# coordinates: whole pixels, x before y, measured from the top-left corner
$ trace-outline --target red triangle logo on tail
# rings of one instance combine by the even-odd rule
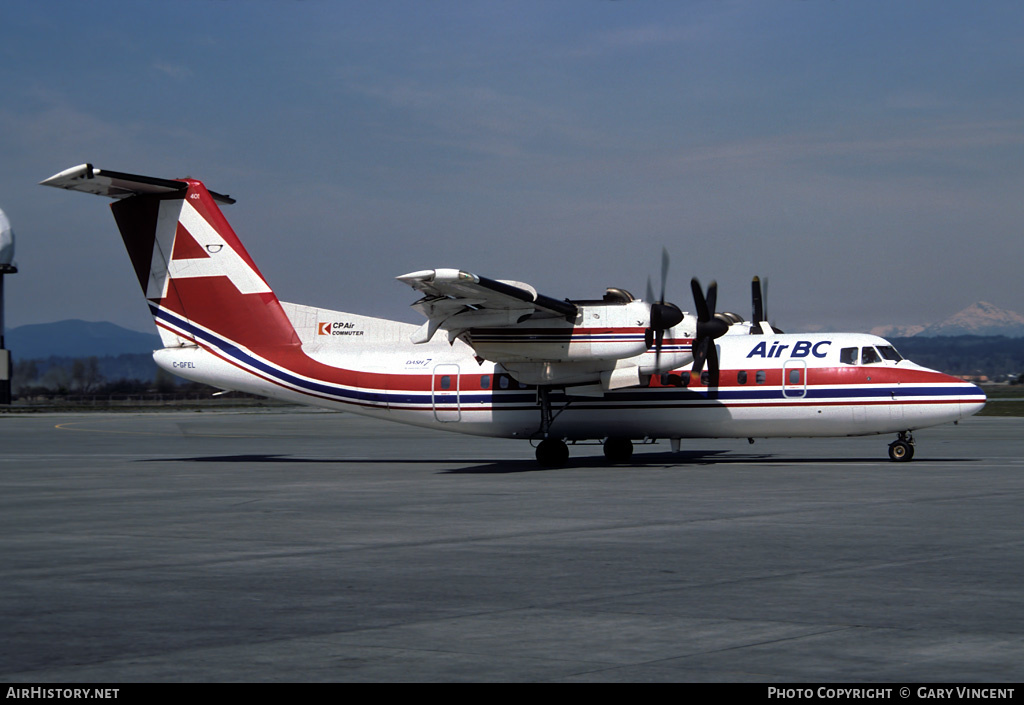
[[[188,231],[179,221],[176,232],[171,260],[185,260],[192,259],[209,258],[210,256]]]

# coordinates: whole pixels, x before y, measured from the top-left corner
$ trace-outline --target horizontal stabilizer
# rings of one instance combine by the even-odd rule
[[[63,171],[39,183],[40,184],[119,199],[139,195],[160,195],[179,193],[183,196],[188,186],[186,182],[98,169],[89,164],[83,164]],[[224,204],[232,204],[236,201],[229,196],[209,191],[210,195],[218,202]]]

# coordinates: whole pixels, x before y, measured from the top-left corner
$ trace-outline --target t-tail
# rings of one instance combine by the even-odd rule
[[[64,171],[40,183],[117,199],[111,207],[140,284],[152,312],[165,347],[198,346],[214,352],[299,346],[299,339],[282,306],[217,205],[234,203],[232,198],[210,191],[199,181],[192,179],[168,180],[103,170],[84,164]]]

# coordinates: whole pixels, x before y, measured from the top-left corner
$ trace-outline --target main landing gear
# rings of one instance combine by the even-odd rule
[[[603,444],[603,451],[607,460],[613,463],[626,463],[631,459],[633,452],[633,444],[630,439],[622,437],[608,437]]]
[[[553,420],[557,414],[553,414],[549,395],[551,387],[539,386],[537,390],[538,394],[538,403],[541,408],[541,421],[539,433],[543,439],[536,447],[536,459],[543,467],[558,467],[564,465],[569,457],[568,447],[562,440],[548,437]]]
[[[538,433],[542,439],[536,447],[535,453],[538,463],[545,467],[561,467],[568,461],[569,455],[568,447],[562,439],[549,437],[549,432],[553,422],[559,413],[567,408],[569,401],[554,414],[549,396],[551,387],[541,386],[538,389],[538,402],[541,413],[541,421]],[[603,449],[606,459],[612,463],[628,463],[633,456],[633,443],[628,437],[608,437],[603,444]]]
[[[909,431],[903,431],[898,434],[898,439],[888,446],[888,451],[890,459],[897,462],[908,462],[914,457],[914,441]]]
[[[567,446],[563,440],[548,438],[540,442],[536,448],[536,458],[539,464],[545,467],[559,467],[564,465],[568,461],[569,455],[569,451]]]
[[[536,448],[536,459],[543,467],[561,467],[568,461],[569,451],[565,442],[559,439],[548,438],[541,441]],[[607,460],[612,463],[628,463],[633,453],[633,444],[630,439],[621,437],[611,437],[604,441],[603,448],[604,454]]]

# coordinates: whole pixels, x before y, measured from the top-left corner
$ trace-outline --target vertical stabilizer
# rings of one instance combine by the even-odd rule
[[[86,164],[60,173],[43,184],[118,198],[111,208],[166,348],[183,345],[241,346],[251,350],[271,346],[299,345],[299,339],[278,300],[223,215],[216,201],[232,203],[230,198],[208,191],[202,183],[193,179],[166,180],[100,170]]]
[[[190,180],[183,197],[142,195],[116,202],[111,208],[166,346],[188,341],[202,342],[205,335],[214,335],[249,348],[298,344],[298,338],[273,292],[202,183]]]

